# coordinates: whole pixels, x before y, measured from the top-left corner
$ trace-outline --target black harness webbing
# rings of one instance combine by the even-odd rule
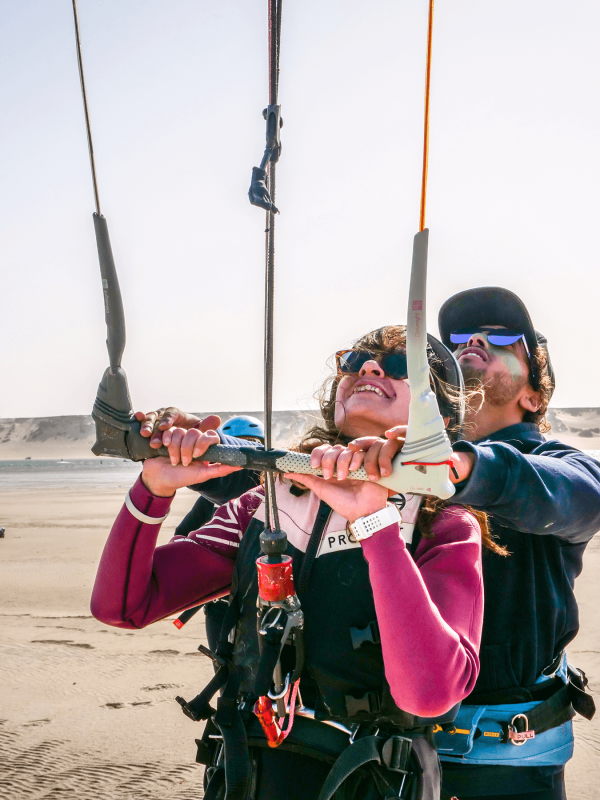
[[[419,544],[421,540],[422,536],[421,532],[415,524],[415,528],[413,530],[413,536],[411,541],[407,548],[414,559]]]
[[[526,730],[533,731],[538,735],[559,726],[572,719],[577,713],[589,720],[593,718],[595,711],[595,705],[593,697],[584,691],[587,680],[579,671],[569,667],[566,683],[547,699],[514,720],[515,728],[520,733]],[[509,725],[504,723],[504,741],[509,742]],[[525,726],[525,716],[528,724]]]
[[[282,650],[282,639],[287,618],[287,614],[282,609],[279,625],[268,628],[263,636],[259,634],[260,654],[254,685],[253,693],[258,697],[262,697],[268,694],[271,689],[274,672]],[[260,626],[260,620],[256,623]]]
[[[306,592],[307,592],[311,577],[315,561],[324,531],[332,515],[332,509],[326,502],[321,500],[317,513],[313,527],[307,546],[301,567],[300,574],[297,583],[297,592],[301,599]]]
[[[237,702],[240,682],[239,674],[231,658],[233,648],[228,638],[239,618],[239,606],[236,600],[237,586],[233,585],[228,608],[223,621],[215,658],[221,665],[217,673],[201,693],[187,703],[181,698],[176,698],[187,716],[196,721],[211,718],[218,727],[223,738],[224,752],[224,766],[213,772],[207,788],[206,799],[216,798],[224,782],[226,787],[226,800],[239,800],[244,797],[251,775],[251,764],[248,747],[246,727]],[[253,706],[255,698],[266,694],[270,690],[274,670],[281,651],[281,639],[273,635],[262,642],[261,651],[252,698],[246,705]],[[333,510],[325,503],[321,501],[315,521],[301,570],[307,586],[323,532]],[[293,681],[300,677],[304,661],[304,642],[301,631],[296,631],[296,663]],[[217,702],[217,712],[210,705],[211,698],[224,686],[222,695]]]
[[[406,778],[410,773],[418,779],[409,796],[424,800],[439,800],[441,781],[441,775],[436,751],[423,735],[413,739],[399,735],[385,736],[374,735],[361,738],[352,743],[343,751],[334,764],[322,787],[318,800],[329,800],[340,787],[344,781],[363,766],[370,765],[377,784],[383,784],[384,796],[397,797],[402,795]],[[377,769],[376,765],[401,775],[400,793],[388,794],[388,790],[392,788],[386,779],[385,772]]]
[[[336,760],[321,789],[318,800],[329,800],[345,780],[354,772],[362,766],[370,762],[382,763],[382,758],[380,750],[381,738],[374,736],[365,736],[347,747]],[[400,769],[404,770],[410,753],[411,741],[407,740],[408,744],[405,748],[405,754]]]

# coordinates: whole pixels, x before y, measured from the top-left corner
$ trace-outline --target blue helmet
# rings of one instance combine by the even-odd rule
[[[246,415],[232,416],[221,426],[221,430],[228,435],[238,437],[252,437],[264,440],[265,432],[263,423],[258,419],[254,417]]]

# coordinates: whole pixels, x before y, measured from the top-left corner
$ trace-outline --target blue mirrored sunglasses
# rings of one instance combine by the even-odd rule
[[[464,329],[452,332],[450,335],[450,341],[455,345],[466,344],[472,336],[480,332],[485,333],[489,343],[498,346],[508,346],[516,343],[522,338],[526,349],[528,350],[523,333],[518,331],[503,329],[474,328],[476,329]]]

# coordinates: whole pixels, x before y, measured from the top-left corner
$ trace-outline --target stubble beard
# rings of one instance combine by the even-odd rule
[[[521,376],[516,378],[500,373],[493,373],[491,377],[486,377],[486,370],[467,366],[462,370],[466,388],[483,391],[484,403],[494,407],[502,407],[509,404],[527,382],[527,377]]]

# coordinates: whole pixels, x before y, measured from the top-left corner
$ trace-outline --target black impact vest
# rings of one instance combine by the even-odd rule
[[[452,721],[456,715],[458,705],[441,717],[431,718],[418,717],[401,710],[393,700],[386,679],[368,567],[360,546],[328,552],[315,558],[311,566],[309,591],[301,591],[300,582],[305,554],[288,542],[287,554],[293,558],[294,579],[304,614],[305,665],[300,685],[304,705],[314,708],[316,719],[337,721],[347,725],[360,722],[406,730]],[[259,646],[257,628],[257,605],[258,587],[256,559],[261,555],[259,537],[264,528],[264,522],[253,519],[242,539],[237,558],[230,602],[237,605],[238,621],[235,633],[233,659],[241,674],[240,692],[252,695],[259,657]],[[282,654],[283,674],[292,663],[292,648],[286,645]],[[313,538],[321,516],[321,532],[325,525],[322,502],[313,533]],[[338,532],[335,537],[348,536]]]

